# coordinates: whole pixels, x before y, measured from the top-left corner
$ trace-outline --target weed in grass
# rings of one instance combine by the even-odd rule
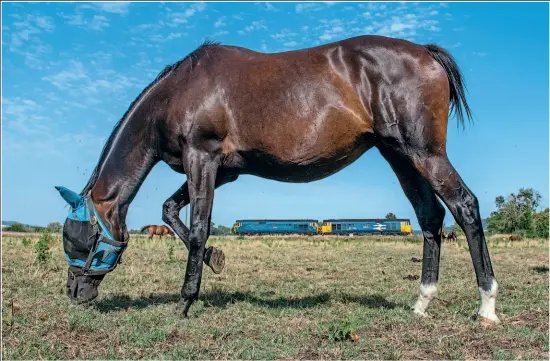
[[[168,241],[168,256],[171,263],[174,259],[174,242]]]
[[[357,342],[359,338],[356,332],[359,326],[357,320],[347,320],[345,321],[335,321],[324,324],[319,327],[318,332],[318,336],[322,338],[327,338],[330,342],[350,341]]]
[[[546,266],[536,266],[531,269],[537,273],[542,274],[547,273],[549,272],[549,268]]]
[[[388,360],[398,360],[402,359],[402,355],[401,352],[397,346],[391,343],[387,349],[387,351],[385,354],[385,358]]]
[[[512,360],[516,359],[514,355],[511,351],[505,350],[496,350],[492,352],[493,359],[500,360]]]
[[[23,237],[21,242],[24,247],[28,247],[32,242],[30,238],[24,237]]]
[[[40,265],[45,265],[51,257],[51,253],[49,247],[50,239],[50,235],[46,233],[43,233],[40,237],[39,241],[35,244],[36,262]]]

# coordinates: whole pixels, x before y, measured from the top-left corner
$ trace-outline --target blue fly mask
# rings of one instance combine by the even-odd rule
[[[88,275],[92,276],[103,275],[111,271],[120,263],[122,254],[126,248],[128,242],[124,243],[115,241],[111,233],[101,220],[89,196],[82,196],[64,187],[58,186],[56,188],[67,203],[71,206],[71,210],[66,219],[63,229],[63,245],[66,258],[69,265],[75,272],[81,275]]]

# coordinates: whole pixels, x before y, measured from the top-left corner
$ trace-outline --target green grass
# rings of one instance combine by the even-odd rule
[[[504,325],[487,329],[469,318],[476,312],[479,303],[473,268],[466,244],[444,244],[438,299],[433,301],[428,311],[431,317],[420,320],[409,311],[417,296],[422,263],[411,262],[411,257],[422,258],[422,243],[417,239],[372,238],[268,237],[263,239],[243,237],[210,238],[209,243],[221,247],[226,254],[226,269],[217,276],[205,267],[200,299],[191,307],[189,319],[180,319],[175,312],[185,268],[186,252],[181,241],[133,238],[118,268],[106,277],[100,288],[100,297],[89,307],[71,305],[65,295],[66,268],[60,237],[52,236],[48,246],[51,256],[42,263],[36,262],[36,247],[39,237],[25,235],[30,242],[20,237],[2,237],[3,310],[3,358],[12,359],[300,359],[548,359],[548,241],[503,243],[489,242],[491,255],[500,289],[496,310]]]

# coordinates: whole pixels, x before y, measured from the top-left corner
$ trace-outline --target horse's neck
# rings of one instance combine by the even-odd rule
[[[123,241],[127,240],[128,235],[125,223],[126,216],[128,208],[146,177],[158,160],[157,160],[146,136],[128,128],[120,130],[124,132],[112,146],[108,154],[100,168],[98,177],[90,192],[99,215],[117,240]]]

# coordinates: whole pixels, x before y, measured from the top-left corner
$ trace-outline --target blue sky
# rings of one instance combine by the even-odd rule
[[[548,143],[548,53],[548,3],[146,3],[2,3],[2,219],[40,225],[65,220],[67,209],[53,186],[62,185],[79,192],[87,181],[97,161],[104,142],[131,102],[164,66],[185,56],[207,38],[260,51],[275,52],[313,46],[363,34],[375,34],[404,38],[419,43],[435,43],[451,50],[464,74],[469,93],[468,100],[477,120],[464,130],[458,129],[454,118],[449,121],[447,150],[452,163],[479,199],[483,218],[493,210],[495,197],[515,192],[521,187],[533,187],[541,192],[544,205],[548,205],[549,172]],[[382,217],[389,212],[411,219],[416,230],[418,226],[412,207],[404,195],[394,174],[377,150],[373,149],[339,173],[323,180],[306,184],[288,184],[247,176],[217,189],[212,220],[217,224],[230,225],[238,218],[307,218]],[[150,174],[129,209],[127,224],[131,229],[146,224],[161,224],[162,204],[186,179],[160,162]],[[452,216],[447,212],[446,224],[454,223]]]

